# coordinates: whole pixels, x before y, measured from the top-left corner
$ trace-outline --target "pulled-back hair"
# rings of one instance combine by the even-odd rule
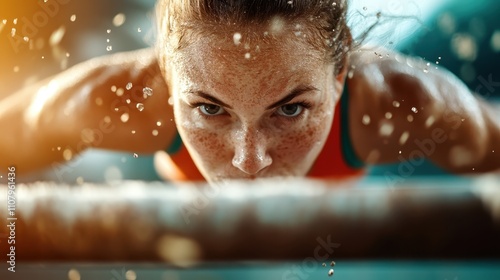
[[[346,57],[352,46],[351,34],[346,22],[347,6],[346,0],[158,0],[156,10],[158,38],[159,45],[163,47],[170,46],[172,51],[180,49],[189,44],[189,40],[185,40],[188,30],[194,31],[204,26],[212,27],[207,30],[215,30],[223,26],[244,26],[266,24],[277,18],[283,19],[287,23],[299,20],[307,22],[307,29],[312,31],[313,38],[307,38],[311,43],[325,51],[325,58],[337,65],[336,73],[340,72],[345,63]]]

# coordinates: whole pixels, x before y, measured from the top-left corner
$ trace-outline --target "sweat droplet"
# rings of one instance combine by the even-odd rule
[[[137,103],[136,107],[139,111],[143,111],[145,107],[144,106],[142,103]]]
[[[371,120],[369,115],[364,115],[362,119],[362,123],[365,125],[371,124],[370,123]]]
[[[71,14],[70,20],[71,22],[75,22],[76,18],[76,16],[74,13],[72,16]]]
[[[397,101],[393,101],[393,103],[392,103],[394,107],[399,108],[400,107],[400,103]]]
[[[157,121],[156,125],[159,127],[162,125],[161,121]]]
[[[143,93],[148,97],[152,96],[153,94],[153,90],[151,88],[147,87],[146,87],[144,88],[143,89]]]
[[[392,117],[392,113],[390,112],[386,112],[385,115],[386,120],[387,119],[391,119]]]
[[[138,158],[138,154],[134,153],[133,156],[134,158]]]
[[[233,41],[235,45],[239,45],[240,43],[240,39],[241,41],[242,35],[239,33],[234,33],[233,37]]]
[[[158,134],[158,130],[153,130],[152,133],[153,136],[157,136]]]
[[[407,141],[409,137],[409,133],[410,132],[407,131],[403,132],[399,140],[399,144],[402,145],[404,145]]]
[[[331,261],[330,266],[334,267],[336,265],[335,261]]]
[[[133,86],[131,82],[129,82],[128,84],[127,82],[126,89],[129,90],[133,87],[131,86]]]
[[[120,118],[123,123],[126,123],[129,119],[129,114],[127,113],[123,113],[125,114],[122,114]]]
[[[333,276],[334,272],[333,268],[332,270],[331,268],[328,273],[328,276],[331,276],[329,277]]]
[[[246,53],[245,55],[245,59],[250,59],[251,58],[251,54],[250,53]]]
[[[393,133],[394,129],[394,125],[392,123],[386,122],[384,121],[382,125],[380,126],[379,133],[382,136],[389,136]]]
[[[110,45],[109,44],[106,48],[107,51],[112,51],[112,46]]]
[[[411,110],[413,113],[418,113],[418,111],[416,107],[412,107]]]

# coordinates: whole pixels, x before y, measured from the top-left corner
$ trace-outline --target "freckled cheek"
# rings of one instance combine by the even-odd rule
[[[184,129],[184,142],[192,148],[196,154],[200,157],[204,164],[215,165],[220,162],[222,162],[226,159],[231,157],[231,150],[226,140],[225,136],[218,133],[202,129]]]
[[[324,141],[324,136],[320,128],[309,127],[299,131],[292,132],[286,134],[281,137],[280,142],[277,146],[274,157],[278,160],[283,161],[297,161],[301,162],[317,149],[313,149]]]

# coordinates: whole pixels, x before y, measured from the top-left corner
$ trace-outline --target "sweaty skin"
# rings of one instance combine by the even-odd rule
[[[191,156],[201,172],[208,181],[216,181],[231,178],[247,178],[281,176],[303,176],[307,174],[324,145],[330,130],[335,106],[342,89],[342,83],[334,77],[334,64],[325,62],[324,54],[292,33],[285,33],[271,40],[258,40],[246,43],[244,32],[238,45],[232,39],[232,31],[201,38],[173,57],[168,78],[174,102],[174,112],[177,128]],[[215,115],[206,115],[206,108],[212,109]]]

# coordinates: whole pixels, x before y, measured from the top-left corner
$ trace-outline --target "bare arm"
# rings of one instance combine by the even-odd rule
[[[355,53],[351,58],[355,67],[352,78],[348,80],[351,139],[355,150],[362,160],[373,164],[399,162],[408,159],[415,165],[422,164],[423,155],[443,168],[454,173],[468,173],[500,170],[500,115],[487,104],[476,98],[462,82],[451,73],[400,55],[390,54],[389,57],[380,58],[372,51]]]
[[[160,73],[154,52],[150,49],[146,49],[93,59],[71,68],[64,72],[26,88],[0,101],[0,126],[4,135],[0,141],[0,167],[15,165],[20,172],[29,171],[46,166],[51,163],[70,159],[88,147],[92,147],[130,151],[138,153],[149,153],[166,147],[173,138],[175,131],[172,108],[168,104],[168,91]],[[144,99],[143,91],[146,86],[153,90],[153,95]],[[132,87],[127,91],[127,83],[131,83]]]

